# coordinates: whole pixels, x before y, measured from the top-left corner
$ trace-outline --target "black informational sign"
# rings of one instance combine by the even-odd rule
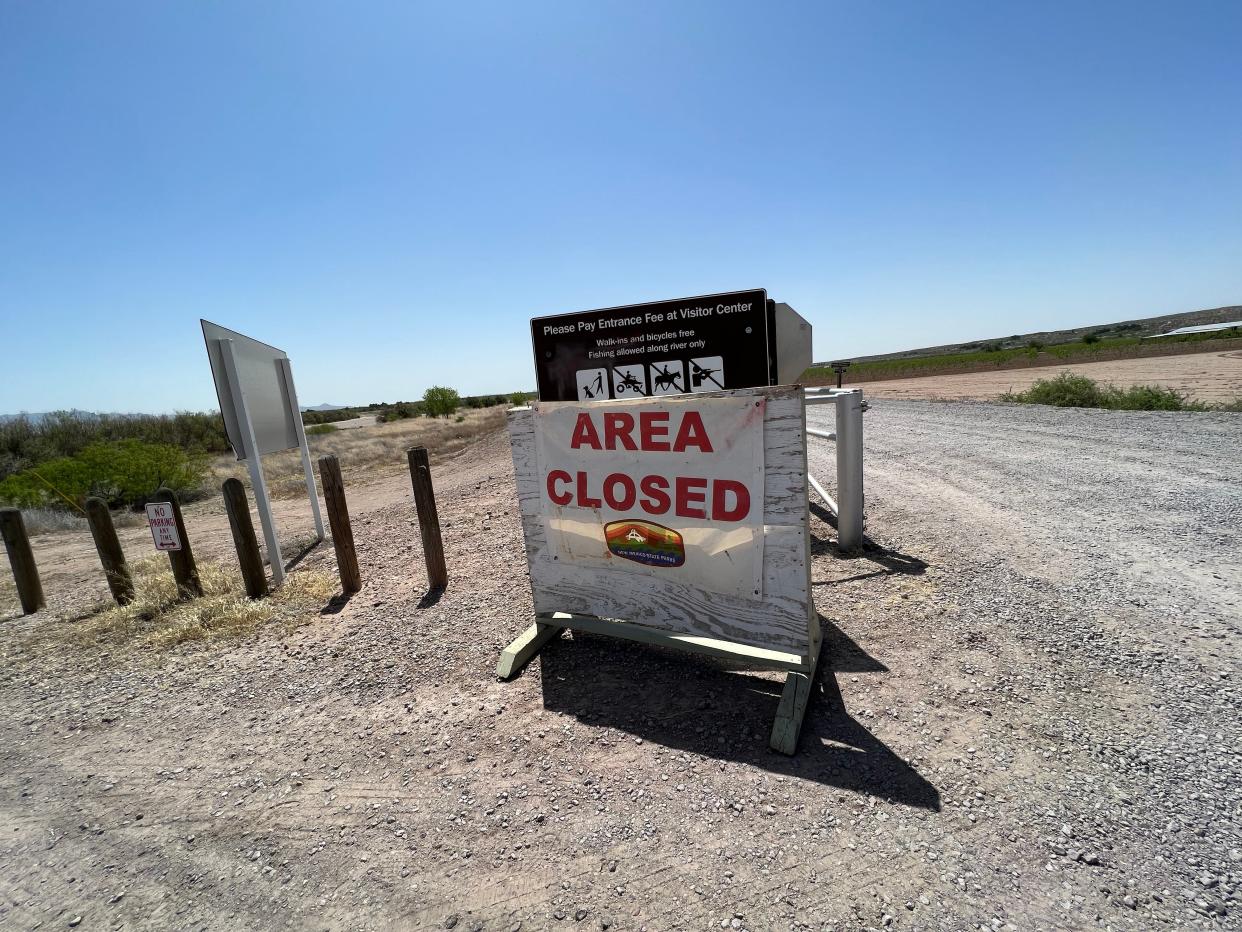
[[[535,318],[531,322],[539,399],[545,401],[610,400],[772,385],[775,362],[768,335],[772,317],[765,290],[759,289]]]

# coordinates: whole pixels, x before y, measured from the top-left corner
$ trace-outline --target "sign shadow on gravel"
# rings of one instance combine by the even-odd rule
[[[846,711],[833,671],[839,660],[847,671],[886,669],[824,619],[826,643],[817,686],[804,720],[798,754],[791,758],[769,750],[768,741],[784,681],[720,660],[578,632],[551,642],[541,651],[539,667],[545,708],[572,716],[592,727],[610,727],[660,745],[722,761],[732,761],[770,772],[878,797],[897,803],[939,812],[940,792]]]
[[[897,574],[918,576],[924,574],[929,564],[918,557],[885,547],[864,535],[862,544],[857,548],[850,550],[841,550],[836,541],[816,537],[812,531],[811,542],[811,557],[829,555],[838,560],[859,560],[868,561],[877,565],[875,570],[839,579],[815,581],[813,586],[830,586],[852,581]],[[834,529],[837,525],[836,518],[828,509],[812,501],[810,508],[812,514]]]

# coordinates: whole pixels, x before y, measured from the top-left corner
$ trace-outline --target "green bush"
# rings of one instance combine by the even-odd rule
[[[426,390],[422,401],[424,411],[430,416],[437,417],[451,415],[455,413],[461,402],[460,396],[454,389],[441,386],[432,386]]]
[[[369,409],[355,408],[351,407],[327,411],[302,411],[302,420],[305,425],[332,423],[352,419],[359,416],[361,412]]]
[[[532,393],[522,392],[514,392],[509,399],[509,404],[513,407],[524,407],[528,405],[533,397]]]
[[[376,416],[378,424],[417,417],[423,415],[423,402],[399,402],[394,404],[384,406]]]
[[[195,494],[202,487],[206,473],[206,458],[176,446],[130,439],[89,445],[73,456],[48,460],[0,481],[0,499],[20,507],[69,507],[61,495],[80,505],[87,496],[99,496],[112,507],[140,507],[163,485],[183,495]]]
[[[306,428],[305,433],[308,435],[313,435],[317,436],[331,434],[335,434],[338,429],[332,422],[314,424]]]
[[[1102,386],[1093,379],[1064,371],[1054,378],[1037,380],[1027,391],[1019,393],[1007,393],[1001,396],[1001,401],[1039,404],[1062,407],[1101,408],[1134,411],[1201,411],[1209,409],[1207,405],[1187,399],[1183,394],[1175,390],[1153,385],[1138,385],[1123,389],[1110,385]]]
[[[1122,390],[1111,386],[1107,389],[1108,401],[1107,407],[1118,410],[1169,411],[1198,411],[1209,410],[1207,405],[1189,400],[1181,393],[1175,390],[1155,385],[1136,385]]]
[[[1003,395],[1001,400],[1065,407],[1105,407],[1105,395],[1100,386],[1093,379],[1064,371],[1051,380],[1040,379],[1028,390],[1021,393]]]
[[[133,439],[148,443],[173,445],[195,454],[226,452],[230,449],[221,416],[216,413],[179,412],[172,415],[115,415],[60,411],[47,414],[36,421],[22,416],[0,423],[0,480],[42,462],[76,455],[92,444]]]

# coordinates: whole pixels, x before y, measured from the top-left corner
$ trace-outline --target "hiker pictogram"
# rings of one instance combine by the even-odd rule
[[[609,396],[606,379],[607,373],[605,368],[581,370],[576,371],[576,382],[578,390],[578,400],[582,401],[601,400],[607,400]]]
[[[689,360],[690,382],[690,392],[704,392],[725,390],[723,359],[720,355],[693,359]]]
[[[632,397],[645,397],[647,393],[646,376],[645,367],[641,364],[633,364],[613,367],[613,393],[615,398]]]
[[[653,396],[686,393],[684,362],[680,360],[663,361],[649,364],[650,374],[651,392]]]

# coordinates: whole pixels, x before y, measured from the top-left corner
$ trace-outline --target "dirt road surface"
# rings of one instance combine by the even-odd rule
[[[11,590],[0,594],[0,926],[48,929],[1123,929],[1235,927],[1239,873],[1239,680],[1242,415],[1141,414],[878,400],[866,415],[868,547],[841,554],[821,509],[813,522],[813,582],[828,641],[824,676],[793,759],[766,750],[781,681],[708,660],[587,636],[563,636],[509,684],[494,681],[497,652],[528,623],[530,604],[506,438],[495,434],[436,470],[452,585],[441,598],[427,597],[414,517],[401,474],[349,487],[365,589],[294,633],[183,645],[160,655],[75,642],[72,618],[104,593],[103,580],[49,568],[53,611],[17,618]],[[41,559],[73,563],[81,542],[37,538]],[[813,440],[812,472],[831,480],[831,447]],[[205,511],[189,529],[202,541],[226,534]],[[330,547],[317,547],[304,563],[331,565]],[[310,522],[288,501],[281,512],[295,527]]]
[[[1022,392],[1039,379],[1051,379],[1064,370],[1123,387],[1139,384],[1153,384],[1175,389],[1196,400],[1211,403],[1228,402],[1242,397],[1242,351],[1204,353],[998,371],[869,382],[859,384],[869,397],[953,400],[993,400],[1007,392]]]

